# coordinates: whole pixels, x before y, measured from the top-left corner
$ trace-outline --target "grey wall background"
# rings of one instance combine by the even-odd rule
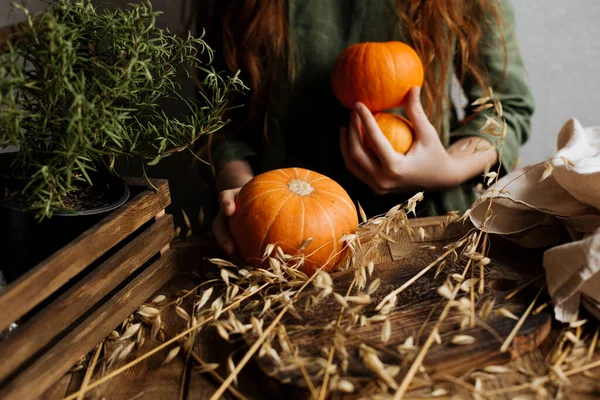
[[[556,136],[561,126],[567,119],[576,118],[585,126],[592,125],[600,125],[600,39],[600,1],[596,0],[513,0],[517,24],[517,34],[525,64],[528,70],[528,80],[534,94],[537,107],[532,126],[533,132],[531,140],[521,150],[522,163],[537,162],[550,156],[554,150]]]
[[[550,156],[554,150],[556,135],[564,122],[571,118],[576,118],[584,125],[600,125],[600,17],[600,0],[575,0],[568,2],[561,0],[513,0],[517,23],[516,32],[528,72],[528,81],[535,96],[536,112],[533,121],[533,131],[531,139],[521,150],[521,165],[540,161]],[[174,208],[184,208],[194,223],[201,203],[205,208],[207,213],[211,213],[211,204],[205,198],[211,195],[207,188],[202,186],[197,167],[190,168],[191,158],[184,156],[166,160],[150,172],[154,175],[170,179]],[[190,14],[192,0],[153,0],[154,8],[165,12],[158,22],[163,27],[167,26],[174,32],[182,32],[183,22]],[[0,0],[0,26],[19,20],[19,15],[8,16],[11,0]],[[98,4],[111,7],[126,5],[131,0],[98,0]],[[30,0],[30,9],[38,11],[43,6],[40,0]],[[192,94],[194,87],[184,87],[186,93]],[[173,106],[168,111],[176,114],[177,107]],[[123,169],[134,172],[135,168],[131,166]]]

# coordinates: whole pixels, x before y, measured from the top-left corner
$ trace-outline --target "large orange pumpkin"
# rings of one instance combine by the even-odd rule
[[[363,103],[374,113],[394,108],[401,105],[410,89],[415,86],[422,86],[424,78],[424,71],[422,63],[417,53],[410,45],[397,41],[387,42],[367,42],[355,44],[345,49],[338,57],[332,70],[331,79],[331,85],[334,94],[340,103],[348,109],[352,109],[355,103],[359,101]]]
[[[304,254],[305,260],[300,269],[310,277],[319,267],[331,272],[347,255],[347,250],[340,241],[344,234],[353,232],[358,226],[357,210],[346,191],[336,182],[328,177],[309,170],[298,168],[288,168],[269,171],[258,175],[242,187],[236,198],[236,210],[229,220],[229,230],[236,244],[238,255],[251,265],[255,266],[260,265],[267,244],[278,244],[287,255],[298,256]],[[301,250],[308,239],[312,240]]]
[[[380,112],[373,115],[383,134],[390,142],[394,150],[405,155],[412,145],[414,138],[414,133],[412,125],[410,121],[400,116],[384,112]],[[370,136],[364,135],[364,126],[362,126],[362,131],[365,144],[366,147],[373,150],[373,145]]]

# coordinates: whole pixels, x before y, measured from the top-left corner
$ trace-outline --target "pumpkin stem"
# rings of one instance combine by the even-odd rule
[[[306,196],[310,195],[313,191],[314,190],[313,186],[309,183],[303,180],[297,179],[293,179],[289,182],[288,187],[288,189],[294,193],[300,196]]]

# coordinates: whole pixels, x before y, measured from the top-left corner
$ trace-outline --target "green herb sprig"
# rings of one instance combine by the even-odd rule
[[[156,26],[156,18],[160,13],[153,10],[149,0],[121,9],[98,12],[90,0],[46,0],[49,6],[44,12],[33,15],[25,4],[13,4],[14,9],[24,12],[24,21],[0,51],[0,148],[12,145],[20,150],[0,167],[0,175],[23,182],[22,194],[30,206],[42,218],[51,217],[53,212],[64,207],[61,197],[77,189],[75,182],[82,181],[93,184],[89,173],[104,165],[114,172],[115,158],[140,156],[146,165],[153,165],[173,153],[191,148],[200,137],[216,132],[229,122],[223,116],[232,107],[232,94],[247,89],[237,75],[231,76],[216,72],[212,66],[213,51],[202,37],[180,37]],[[191,70],[200,73],[200,97],[191,99],[181,97],[178,78],[183,71],[185,78],[192,79]],[[168,99],[178,99],[189,110],[180,118],[170,118],[161,110],[161,103]]]

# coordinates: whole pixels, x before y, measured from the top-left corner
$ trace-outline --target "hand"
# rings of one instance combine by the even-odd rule
[[[216,182],[217,190],[220,191],[219,196],[219,211],[213,223],[213,232],[220,247],[230,256],[234,254],[235,250],[234,242],[230,234],[228,226],[228,218],[234,214],[236,209],[235,198],[243,186],[253,178],[252,170],[249,164],[245,161],[232,161],[223,167],[218,176]]]
[[[230,234],[228,226],[228,218],[234,214],[236,209],[235,202],[235,197],[241,189],[239,186],[238,188],[230,189],[220,192],[219,197],[219,211],[213,222],[213,232],[220,247],[229,255],[233,255],[235,251],[235,247],[234,242]]]
[[[378,194],[416,190],[437,190],[453,187],[459,184],[462,178],[459,165],[448,153],[442,143],[436,130],[427,118],[420,101],[420,88],[416,87],[409,92],[406,105],[407,116],[413,125],[415,137],[412,145],[406,155],[396,152],[382,132],[372,114],[364,104],[357,103],[351,117],[349,129],[341,128],[340,133],[341,149],[346,166],[354,175],[372,188]],[[364,135],[368,135],[373,145],[371,151],[364,145],[361,132],[361,121],[364,126]]]

